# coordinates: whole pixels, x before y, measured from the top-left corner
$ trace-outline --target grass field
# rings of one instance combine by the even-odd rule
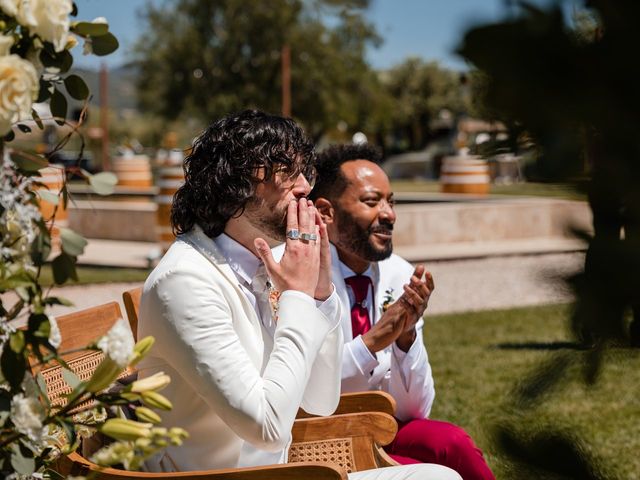
[[[464,427],[481,447],[498,479],[563,478],[529,470],[513,462],[499,450],[491,432],[497,423],[510,420],[520,427],[527,427],[540,432],[556,429],[569,431],[579,437],[586,453],[597,460],[606,478],[632,480],[640,478],[640,351],[619,347],[607,352],[599,380],[595,386],[587,387],[582,382],[577,368],[570,370],[569,377],[555,393],[524,413],[514,410],[512,393],[518,382],[540,362],[558,354],[585,354],[572,344],[566,327],[569,306],[546,306],[542,307],[426,317],[425,338],[436,383],[436,399],[431,417],[450,421]]]
[[[516,183],[508,185],[498,185],[492,184],[490,187],[490,194],[495,195],[538,196],[572,200],[586,200],[585,195],[577,191],[567,184],[557,184],[535,183],[528,182],[524,183]],[[416,192],[435,193],[440,192],[440,184],[436,181],[398,180],[394,180],[391,185],[395,192]]]
[[[95,267],[81,266],[77,268],[78,278],[78,282],[71,281],[64,286],[102,283],[123,282],[143,282],[147,277],[150,271],[145,269],[124,268],[104,267]],[[50,265],[46,265],[43,269],[41,275],[41,283],[44,287],[52,284],[53,280]]]

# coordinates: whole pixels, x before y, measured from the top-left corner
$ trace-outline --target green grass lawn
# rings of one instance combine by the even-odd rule
[[[492,184],[490,187],[490,194],[495,195],[538,196],[556,198],[571,200],[586,200],[585,195],[577,191],[567,184],[554,184],[525,182],[526,183],[516,183],[508,185],[498,185]],[[435,193],[440,192],[440,185],[438,181],[398,180],[394,180],[391,185],[395,192],[416,192]]]
[[[65,284],[65,286],[101,283],[126,282],[143,282],[151,271],[146,269],[125,268],[80,266],[77,268],[78,278],[78,282],[71,281]],[[46,286],[52,285],[53,281],[50,265],[46,265],[41,272],[41,285]]]
[[[498,479],[562,478],[528,470],[512,461],[499,450],[491,432],[497,422],[515,419],[519,426],[530,426],[538,431],[565,429],[580,437],[587,454],[596,459],[609,478],[632,480],[640,477],[640,351],[620,347],[611,349],[606,355],[599,380],[595,386],[587,387],[580,379],[577,369],[570,370],[570,376],[555,393],[522,414],[514,410],[511,393],[522,378],[543,360],[562,353],[585,354],[571,344],[567,328],[568,306],[546,306],[541,307],[449,315],[428,316],[425,327],[425,338],[436,383],[436,400],[430,417],[450,421],[464,427],[481,447]]]

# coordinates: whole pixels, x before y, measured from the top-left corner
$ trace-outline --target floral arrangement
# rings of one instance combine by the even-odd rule
[[[0,394],[0,477],[9,478],[63,478],[50,467],[59,455],[73,451],[81,440],[98,431],[115,440],[91,457],[101,465],[121,464],[126,468],[139,468],[145,459],[168,444],[180,444],[187,434],[182,429],[157,427],[161,417],[155,411],[171,409],[171,403],[158,392],[168,384],[170,378],[161,374],[134,382],[114,393],[107,390],[123,371],[139,362],[153,345],[153,338],[148,337],[135,344],[126,322],[119,320],[108,333],[86,349],[104,352],[104,358],[89,380],[81,381],[64,361],[65,352],[58,351],[63,339],[55,319],[47,313],[51,305],[70,305],[66,300],[52,296],[41,286],[40,275],[43,267],[50,262],[55,285],[77,278],[75,269],[77,258],[83,251],[87,241],[71,230],[60,228],[60,243],[52,247],[51,239],[56,209],[67,202],[66,171],[60,167],[64,181],[59,193],[48,192],[40,180],[40,169],[49,166],[48,158],[78,132],[90,93],[82,77],[68,73],[74,60],[71,51],[81,39],[86,54],[107,55],[119,46],[104,17],[89,22],[73,21],[78,9],[71,0],[0,0],[0,199]],[[17,130],[26,134],[50,121],[70,126],[71,130],[51,152],[41,156],[9,148]],[[42,375],[33,373],[32,367],[52,363],[62,366],[64,379],[72,390],[63,406],[50,402]],[[82,176],[98,194],[110,193],[116,179],[110,172],[93,175],[72,166],[71,171]],[[86,102],[78,125],[66,122],[67,96]],[[50,118],[41,118],[32,105],[47,101],[52,114]],[[52,218],[43,218],[39,206],[43,200],[55,206]],[[126,419],[120,405],[133,404],[137,420]],[[77,407],[88,403],[92,407],[77,414]]]

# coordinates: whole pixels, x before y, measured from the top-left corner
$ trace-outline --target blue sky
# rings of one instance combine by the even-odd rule
[[[400,62],[408,56],[418,56],[428,61],[435,60],[448,67],[460,70],[465,68],[465,64],[452,53],[465,28],[475,22],[496,20],[502,18],[506,11],[506,0],[372,0],[372,6],[367,14],[370,19],[377,27],[384,41],[380,48],[369,50],[368,59],[374,68],[387,68]],[[112,55],[101,58],[76,54],[76,65],[97,68],[104,61],[108,67],[118,66],[127,61],[127,52],[139,34],[141,25],[137,12],[145,7],[148,1],[158,5],[164,0],[76,0],[79,11],[79,19],[90,20],[101,15],[108,19],[111,31],[117,36],[121,45],[120,49]]]

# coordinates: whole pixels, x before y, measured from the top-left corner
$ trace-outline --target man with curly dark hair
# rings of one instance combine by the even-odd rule
[[[176,192],[171,217],[177,238],[144,284],[140,309],[139,336],[154,335],[156,342],[152,351],[139,366],[143,377],[165,370],[173,380],[165,391],[175,408],[164,416],[167,423],[183,426],[191,435],[181,447],[168,446],[167,451],[147,464],[153,471],[184,471],[266,465],[286,462],[293,422],[300,406],[310,413],[325,415],[333,413],[339,400],[342,339],[340,324],[340,303],[331,282],[329,243],[326,228],[311,201],[306,198],[313,183],[313,147],[293,120],[249,110],[217,120],[195,140],[192,151],[185,160],[185,184]],[[425,469],[389,468],[393,478],[460,478],[453,472],[436,465]],[[286,240],[285,252],[279,264],[274,261],[269,247]],[[389,478],[377,471],[356,473],[353,478],[380,479]]]
[[[435,395],[434,382],[423,338],[423,316],[434,287],[433,279],[422,264],[414,267],[392,252],[392,238],[396,217],[393,194],[388,178],[380,167],[381,153],[377,147],[366,144],[333,146],[320,153],[317,160],[318,180],[310,195],[327,226],[332,250],[333,281],[343,303],[348,306],[343,312],[342,324],[345,341],[343,355],[342,392],[382,389],[396,398],[399,430],[394,441],[384,449],[400,463],[431,462],[449,466],[462,475],[464,479],[488,480],[494,478],[481,453],[467,433],[456,425],[428,418]]]

